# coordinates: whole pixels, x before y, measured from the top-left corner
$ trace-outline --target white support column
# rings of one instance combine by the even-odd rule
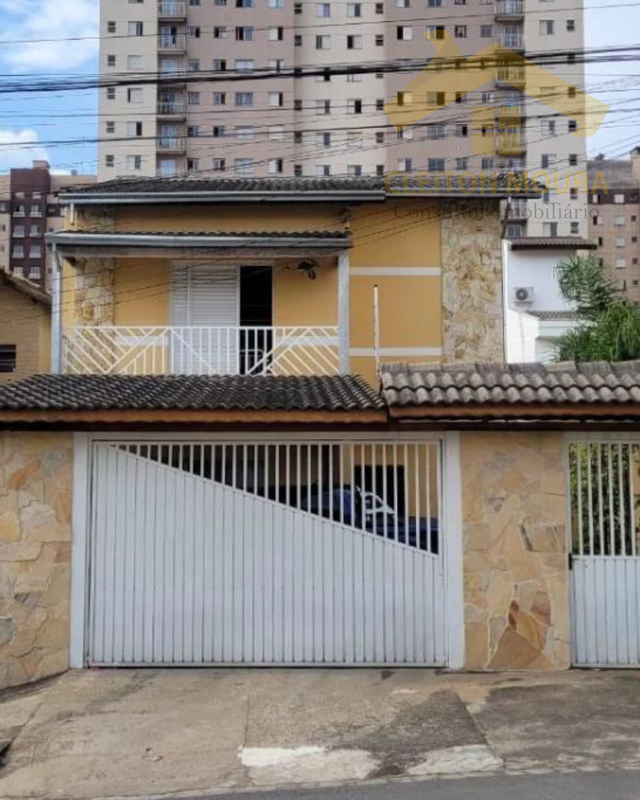
[[[349,326],[350,320],[350,301],[349,297],[350,291],[349,258],[349,251],[343,251],[338,258],[338,310],[339,342],[339,361],[341,374],[348,374],[350,371],[350,330]]]
[[[55,244],[52,246],[52,282],[51,286],[52,294],[51,344],[51,373],[60,373],[62,370],[62,356],[61,352],[62,338],[62,313],[63,281],[60,257]]]
[[[447,637],[447,659],[449,667],[455,669],[463,668],[465,663],[465,629],[463,571],[463,532],[462,487],[460,451],[460,434],[456,432],[446,432],[443,444],[443,498],[445,527],[444,544],[444,555],[446,598],[445,614]]]

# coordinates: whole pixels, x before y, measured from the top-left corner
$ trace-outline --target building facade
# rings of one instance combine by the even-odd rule
[[[600,188],[589,194],[589,233],[596,245],[595,255],[606,268],[613,280],[635,301],[640,301],[640,148],[635,148],[627,160],[590,160],[588,167],[590,185],[601,175]]]
[[[290,0],[218,0],[204,3],[163,0],[127,4],[101,0],[101,73],[105,82],[100,99],[99,178],[170,175],[339,176],[380,175],[395,171],[451,172],[509,170],[547,173],[550,190],[535,204],[520,203],[511,207],[509,235],[587,235],[585,187],[556,191],[553,175],[585,171],[585,140],[574,137],[576,120],[557,114],[550,105],[561,94],[584,88],[583,66],[575,55],[584,42],[582,3],[570,11],[529,9],[522,0],[445,0],[374,2],[295,3]],[[551,77],[545,86],[534,80],[533,97],[527,94],[528,72],[521,66],[495,66],[486,83],[467,93],[434,90],[418,101],[429,104],[430,120],[396,131],[384,109],[422,69],[447,34],[463,60],[496,43],[543,65]],[[473,154],[473,107],[490,108],[502,129],[484,155]],[[554,75],[567,83],[554,88]]]
[[[62,214],[57,193],[65,187],[89,184],[95,182],[95,176],[74,174],[66,175],[52,174],[47,161],[34,161],[31,168],[12,169],[8,175],[0,176],[0,270],[31,281],[44,288],[48,287],[49,262],[44,240],[45,234],[54,232],[62,227]]]

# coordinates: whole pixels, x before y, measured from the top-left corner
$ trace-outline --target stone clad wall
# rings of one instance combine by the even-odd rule
[[[461,435],[461,462],[463,497],[464,588],[466,651],[466,667],[474,669],[560,669],[570,667],[569,580],[565,536],[565,503],[564,438],[560,432],[494,433],[470,433]]]
[[[93,258],[79,261],[75,268],[74,283],[74,323],[80,325],[112,325],[114,321],[114,278],[115,274],[113,259],[103,258]]]
[[[494,198],[486,201],[464,200],[453,202],[442,220],[443,363],[491,361],[504,361],[504,339],[502,286],[501,225],[498,200]]]
[[[64,671],[68,666],[72,472],[72,434],[63,433],[0,433],[0,689],[35,680]]]

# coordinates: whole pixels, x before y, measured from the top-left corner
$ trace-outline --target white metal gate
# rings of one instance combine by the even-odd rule
[[[445,663],[441,441],[312,441],[254,441],[114,441],[93,443],[87,662],[94,665],[227,664],[441,665]]]
[[[640,665],[640,489],[640,443],[610,439],[572,443],[569,447],[569,478],[572,584],[573,662],[579,666],[636,666]]]

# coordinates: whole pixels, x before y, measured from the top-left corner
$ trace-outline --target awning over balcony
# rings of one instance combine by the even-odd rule
[[[191,254],[201,252],[229,252],[240,251],[244,254],[253,252],[263,256],[267,253],[272,256],[283,255],[289,256],[307,255],[311,252],[329,254],[343,251],[352,245],[347,231],[312,230],[308,231],[184,232],[114,232],[96,231],[64,231],[47,235],[47,242],[66,255],[77,256],[87,256],[103,254],[108,250],[109,255],[158,255],[170,250],[173,256],[179,251],[187,251]]]

